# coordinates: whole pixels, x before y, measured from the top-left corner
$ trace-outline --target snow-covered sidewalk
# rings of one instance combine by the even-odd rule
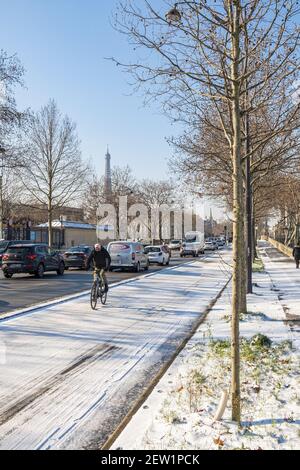
[[[296,291],[298,280],[293,270],[290,283],[287,276],[292,266],[289,260],[280,261],[285,275],[280,275],[280,269],[268,257],[268,244],[263,244],[262,249],[267,256],[264,257],[266,272],[254,274],[255,291],[248,299],[248,313],[242,316],[240,324],[241,334],[241,368],[242,414],[243,426],[239,429],[230,419],[230,399],[222,421],[213,423],[213,419],[219,404],[222,392],[229,392],[230,382],[230,285],[226,290],[207,318],[140,409],[111,448],[135,449],[300,449],[300,443],[300,334],[298,328],[292,328],[286,322],[285,310],[282,304],[283,299],[287,307],[294,308],[300,298],[300,292]]]
[[[88,295],[56,305],[45,307],[19,316],[0,320],[0,449],[13,449],[99,448],[158,371],[201,317],[209,304],[218,294],[230,277],[225,266],[216,254],[206,259],[163,270],[155,274],[148,274],[137,279],[123,283],[110,289],[107,305],[95,311],[91,311]],[[230,252],[225,253],[225,258],[230,259]]]
[[[298,332],[299,334],[295,335],[299,342],[300,333],[300,269],[296,269],[294,260],[277,251],[273,246],[265,242],[261,242],[259,251],[272,282],[272,288],[277,295],[286,314],[287,319],[291,321],[291,326],[294,332]],[[296,345],[300,348],[300,342]]]

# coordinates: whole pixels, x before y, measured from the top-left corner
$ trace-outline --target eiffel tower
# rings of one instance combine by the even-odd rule
[[[110,202],[111,197],[112,193],[111,171],[111,156],[109,152],[109,148],[107,146],[107,152],[105,156],[106,161],[105,164],[105,189],[106,201],[109,202]]]

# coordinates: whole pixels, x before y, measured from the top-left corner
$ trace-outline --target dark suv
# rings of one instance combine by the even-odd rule
[[[54,250],[49,249],[47,245],[39,244],[24,244],[20,243],[8,247],[2,258],[2,269],[5,277],[9,279],[16,273],[23,273],[34,274],[37,278],[42,278],[45,271],[56,271],[59,276],[64,274],[65,267],[62,255]]]
[[[28,244],[32,245],[34,243],[31,241],[17,241],[15,240],[11,241],[5,240],[1,240],[0,243],[0,268],[2,264],[2,259],[8,248],[13,245],[20,244],[28,245]]]

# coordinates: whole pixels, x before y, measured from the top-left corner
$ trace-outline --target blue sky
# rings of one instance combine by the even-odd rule
[[[159,112],[157,108],[144,108],[141,96],[131,95],[132,90],[128,84],[129,78],[117,66],[104,58],[112,56],[126,60],[131,51],[125,39],[114,30],[109,22],[118,0],[2,0],[1,8],[0,47],[10,54],[16,53],[26,70],[25,77],[26,89],[18,90],[16,94],[18,104],[20,108],[30,107],[35,110],[52,98],[56,100],[60,109],[67,114],[77,123],[84,158],[92,159],[99,175],[104,172],[104,154],[109,143],[113,164],[122,166],[128,164],[132,167],[135,175],[140,178],[147,177],[162,179],[168,177],[167,158],[171,156],[171,151],[164,137],[176,134],[177,130]]]

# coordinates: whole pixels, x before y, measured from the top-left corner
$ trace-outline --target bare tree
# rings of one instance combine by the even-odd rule
[[[52,223],[54,210],[67,204],[71,201],[73,203],[79,202],[85,187],[85,183],[89,167],[81,160],[80,146],[76,131],[76,126],[67,116],[63,117],[54,101],[50,100],[39,112],[32,114],[28,121],[27,136],[27,151],[23,158],[23,167],[18,172],[29,199],[47,206],[48,210],[49,238],[49,246],[52,247]]]
[[[153,225],[155,222],[151,216],[151,210],[153,216],[155,212],[157,212],[158,220],[158,234],[159,240],[163,240],[163,214],[159,212],[161,208],[165,205],[170,207],[173,205],[175,197],[175,187],[172,181],[155,181],[148,179],[146,180],[142,180],[139,185],[138,196],[139,202],[143,204],[147,207],[148,211],[148,216],[149,223],[146,228],[149,233],[153,233],[156,231]]]
[[[184,178],[194,192],[208,194],[221,199],[227,204],[228,208],[232,211],[232,184],[231,180],[232,168],[231,161],[229,157],[230,149],[218,121],[213,109],[208,109],[205,117],[199,122],[200,128],[190,132],[186,132],[179,138],[170,140],[175,149],[176,153],[170,163],[170,168],[180,179]],[[286,174],[297,174],[299,170],[299,152],[300,144],[299,131],[300,117],[296,114],[291,121],[286,123],[285,129],[260,146],[251,157],[250,171],[253,202],[253,227],[264,217],[273,212],[277,203],[277,193],[283,190],[287,183]],[[266,136],[270,132],[274,132],[271,128],[275,115],[281,112],[284,101],[291,101],[282,94],[278,99],[278,109],[264,109],[263,114],[260,109],[256,113],[252,113],[248,129],[248,134],[252,145],[256,145],[262,135]],[[255,254],[255,247],[253,246],[252,254]],[[244,180],[246,175],[244,170]]]
[[[245,282],[244,257],[245,236],[244,231],[244,183],[243,176],[244,162],[258,150],[258,146],[252,146],[243,152],[243,115],[263,107],[272,97],[272,86],[275,94],[285,78],[296,79],[299,68],[297,49],[299,45],[299,28],[293,27],[293,19],[298,10],[297,1],[269,0],[226,0],[212,3],[204,0],[180,2],[171,9],[168,1],[162,3],[164,9],[156,9],[145,0],[142,7],[131,1],[121,3],[121,16],[117,17],[116,26],[121,32],[128,35],[134,47],[149,51],[146,57],[139,53],[140,61],[122,66],[135,77],[137,86],[145,86],[147,99],[152,97],[163,102],[163,109],[177,119],[190,120],[192,111],[198,109],[198,115],[205,115],[207,108],[213,105],[230,150],[233,205],[233,266],[232,309],[232,379],[231,388],[233,421],[240,422],[240,397],[239,316],[242,307],[246,302],[242,286]],[[284,108],[276,123],[276,128],[260,139],[259,147],[284,129],[286,121],[298,110],[293,107]],[[228,122],[224,117],[224,106]]]
[[[105,190],[104,177],[98,178],[95,173],[92,178],[88,183],[84,194],[83,201],[84,216],[87,221],[94,224],[97,222],[97,212],[99,205],[105,203]]]
[[[12,203],[11,194],[8,195],[9,188],[7,184],[8,180],[7,170],[15,167],[19,164],[18,160],[17,145],[18,128],[23,116],[17,109],[14,94],[14,88],[23,84],[22,79],[24,71],[16,55],[10,56],[4,51],[0,49],[0,239],[3,235],[3,217],[7,217],[10,209],[9,205]]]
[[[277,190],[272,193],[271,197],[265,199],[265,207],[260,208],[263,214],[263,209],[265,209],[265,214],[269,215],[272,209],[274,214],[278,219],[276,230],[279,240],[288,246],[292,246],[300,242],[300,172],[288,175],[282,174],[278,175],[278,183]]]
[[[15,55],[10,56],[4,51],[0,49],[0,140],[3,146],[7,144],[6,140],[8,137],[8,132],[12,126],[19,120],[21,115],[17,108],[14,96],[14,88],[18,85],[22,85],[23,83],[22,79],[24,72],[24,70],[18,59]]]
[[[111,171],[112,189],[111,194],[106,194],[104,177],[98,178],[94,172],[92,179],[88,184],[84,197],[84,208],[87,219],[92,223],[97,223],[97,210],[100,204],[111,203],[114,205],[117,211],[119,206],[119,196],[127,196],[129,204],[136,202],[137,192],[138,185],[130,167],[128,165],[124,167],[114,166]]]
[[[133,196],[137,191],[137,182],[132,172],[132,170],[128,165],[124,167],[114,166],[112,169],[111,179],[112,181],[112,196],[115,202],[119,196]]]

